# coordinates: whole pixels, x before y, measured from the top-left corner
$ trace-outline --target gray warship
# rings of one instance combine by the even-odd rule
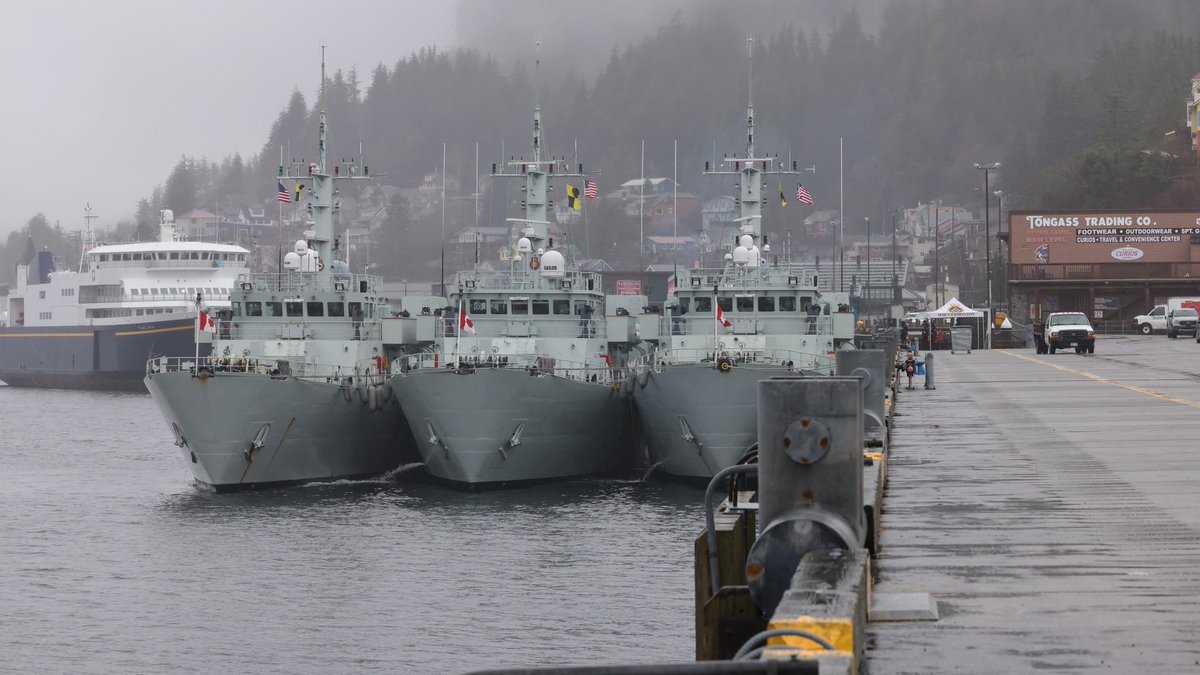
[[[517,178],[523,181],[524,216],[509,219],[517,251],[507,262],[508,270],[475,269],[456,274],[450,302],[435,339],[418,352],[397,357],[391,387],[410,426],[426,470],[435,478],[468,488],[570,478],[632,468],[633,455],[627,435],[632,425],[631,401],[620,390],[630,349],[637,343],[635,324],[645,302],[644,296],[622,296],[623,306],[603,294],[599,275],[573,269],[548,235],[547,206],[550,177],[581,177],[583,172],[567,173],[562,162],[543,155],[541,109],[535,99],[531,159],[512,159],[506,172],[493,169],[493,178]]]
[[[282,260],[284,269],[277,274],[244,274],[238,278],[232,293],[230,311],[219,313],[210,330],[208,312],[202,312],[196,327],[197,342],[212,342],[211,356],[155,358],[146,363],[145,385],[173,433],[180,454],[197,482],[218,491],[250,487],[379,475],[415,459],[415,452],[396,440],[410,435],[385,384],[387,368],[382,342],[382,321],[387,311],[380,277],[350,273],[347,262],[335,259],[334,212],[339,208],[334,181],[368,178],[367,166],[334,167],[332,176],[326,162],[327,123],[323,97],[324,59],[319,134],[319,161],[300,171],[280,165],[279,183],[308,182],[307,195],[311,218],[303,237]]]
[[[683,479],[708,479],[722,469],[736,463],[756,440],[756,381],[778,375],[799,374],[830,374],[835,366],[834,352],[853,338],[854,318],[848,310],[849,294],[823,291],[817,264],[768,263],[769,244],[761,234],[762,207],[768,194],[763,180],[766,175],[798,175],[797,167],[782,168],[777,157],[756,155],[754,140],[754,108],[751,94],[746,112],[747,138],[746,156],[723,159],[732,170],[705,166],[705,174],[740,176],[740,211],[735,245],[721,268],[679,270],[652,351],[633,360],[627,385],[632,392],[652,468]]]

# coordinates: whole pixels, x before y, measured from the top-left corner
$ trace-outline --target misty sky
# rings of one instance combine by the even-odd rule
[[[355,0],[348,2],[237,0],[45,0],[5,5],[0,60],[5,66],[0,122],[4,158],[0,162],[0,236],[19,228],[39,210],[68,230],[81,229],[84,204],[90,202],[104,228],[132,215],[137,200],[163,181],[182,154],[216,160],[238,151],[246,158],[259,151],[275,118],[298,86],[310,101],[319,78],[320,43],[327,43],[328,70],[357,67],[364,87],[378,62],[389,64],[423,45],[453,46],[454,10],[452,2],[400,0]]]

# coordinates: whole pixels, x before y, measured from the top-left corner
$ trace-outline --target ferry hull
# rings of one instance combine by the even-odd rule
[[[417,459],[411,444],[397,441],[411,437],[393,397],[386,397],[386,387],[380,385],[376,393],[377,410],[371,411],[366,388],[344,388],[336,384],[292,378],[217,373],[207,377],[194,377],[189,371],[148,374],[144,383],[167,423],[176,431],[181,456],[197,482],[219,491],[348,478],[377,476]],[[262,446],[252,450],[257,438]]]
[[[470,374],[458,374],[449,369],[412,372],[395,377],[389,382],[413,431],[416,444],[428,472],[436,478],[468,488],[572,478],[632,469],[631,403],[614,387],[548,376],[533,376],[521,369],[481,368]]]
[[[659,472],[686,479],[708,479],[724,468],[734,465],[757,439],[757,381],[775,376],[797,374],[785,367],[741,365],[723,373],[709,365],[672,365],[659,372],[643,373],[630,382],[651,465]]]
[[[11,386],[26,387],[128,391],[146,393],[142,382],[147,358],[162,356],[189,356],[195,353],[193,318],[166,321],[104,326],[0,327],[0,380]]]

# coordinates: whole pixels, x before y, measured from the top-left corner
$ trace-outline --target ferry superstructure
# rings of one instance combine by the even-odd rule
[[[212,312],[231,307],[229,297],[238,276],[248,272],[250,251],[239,246],[180,240],[171,210],[161,212],[159,241],[87,246],[77,269],[61,269],[50,251],[35,252],[31,259],[17,267],[15,282],[0,310],[0,380],[13,386],[145,391],[142,380],[146,358],[194,354],[193,329],[198,297]],[[87,233],[91,232],[89,211]]]
[[[198,339],[212,344],[211,357],[156,358],[144,363],[145,384],[173,434],[178,451],[198,483],[218,491],[347,478],[378,476],[416,458],[403,441],[411,436],[385,384],[388,368],[382,342],[382,322],[387,310],[380,277],[350,273],[347,262],[335,259],[334,213],[339,207],[334,182],[368,177],[349,168],[326,166],[327,122],[322,98],[319,133],[320,159],[296,175],[280,166],[280,180],[308,182],[306,205],[312,216],[305,233],[283,260],[285,270],[277,274],[246,274],[235,280],[229,316],[217,319],[211,331],[197,332]]]
[[[834,351],[853,339],[854,322],[847,293],[821,292],[817,265],[768,261],[769,245],[761,233],[762,207],[770,193],[763,179],[768,175],[797,175],[796,167],[782,168],[777,157],[757,155],[754,142],[754,110],[751,96],[747,109],[747,155],[723,159],[731,170],[705,166],[705,174],[738,176],[740,213],[737,243],[720,269],[680,269],[653,352],[635,359],[628,385],[634,397],[651,464],[658,471],[681,478],[707,480],[722,469],[736,463],[757,439],[756,382],[776,375],[831,374],[835,365]]]

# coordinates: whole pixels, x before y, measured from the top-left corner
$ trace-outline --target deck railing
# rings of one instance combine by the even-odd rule
[[[481,369],[505,369],[525,372],[532,376],[551,376],[575,381],[607,385],[619,384],[628,374],[628,368],[613,368],[603,364],[587,364],[528,354],[459,354],[435,352],[423,352],[399,357],[393,363],[393,370],[402,373],[433,370],[456,370],[461,373],[472,373]]]
[[[293,378],[341,385],[382,384],[389,378],[389,364],[382,359],[361,361],[354,365],[309,364],[302,361],[290,361],[286,359],[262,358],[251,356],[216,356],[189,357],[158,357],[147,360],[146,371],[148,375],[180,372],[203,376],[252,376],[279,379]]]
[[[723,349],[714,353],[713,349],[693,348],[680,348],[659,350],[631,361],[631,367],[651,367],[658,372],[675,365],[705,365],[711,367],[719,367],[722,360],[727,359],[732,366],[745,364],[789,367],[793,371],[812,371],[831,374],[836,368],[836,357],[832,354],[818,354],[782,349]]]

